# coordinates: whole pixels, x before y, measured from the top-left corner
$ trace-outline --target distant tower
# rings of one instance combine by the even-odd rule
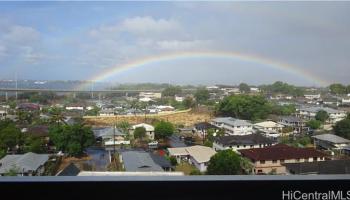
[[[18,93],[17,88],[18,90],[18,79],[17,72],[16,70],[15,77],[15,86],[16,90],[15,94],[16,102],[18,99]]]
[[[94,82],[92,80],[91,85],[91,97],[93,100],[94,96],[94,92],[93,94],[94,88]]]

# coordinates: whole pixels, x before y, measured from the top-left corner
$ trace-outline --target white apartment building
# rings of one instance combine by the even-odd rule
[[[224,129],[226,134],[231,135],[245,135],[252,134],[253,132],[253,124],[252,124],[246,120],[242,120],[230,117],[219,117],[221,118],[216,118],[211,121],[211,124],[219,128],[223,128]]]

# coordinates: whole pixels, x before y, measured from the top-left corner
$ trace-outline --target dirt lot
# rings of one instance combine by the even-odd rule
[[[161,120],[172,122],[174,124],[179,125],[183,125],[186,127],[192,126],[196,123],[200,122],[209,121],[213,116],[208,112],[200,112],[188,110],[186,111],[175,112],[169,113],[165,113],[153,115],[122,115],[107,117],[84,117],[86,123],[90,125],[97,126],[103,126],[112,125],[119,122],[123,121],[127,121],[131,124],[146,123],[152,123],[156,121]]]

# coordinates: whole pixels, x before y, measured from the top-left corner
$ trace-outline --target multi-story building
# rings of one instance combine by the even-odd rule
[[[324,161],[327,155],[325,153],[318,151],[313,148],[298,148],[282,144],[278,144],[273,146],[263,148],[243,149],[238,151],[242,156],[248,159],[252,162],[253,166],[253,174],[270,174],[268,173],[276,174],[286,174],[286,168],[282,165],[285,163],[292,163],[311,162],[315,162]]]
[[[216,137],[213,143],[213,148],[215,151],[231,149],[236,152],[241,149],[259,148],[264,147],[270,146],[276,144],[274,141],[260,134],[251,134],[247,135],[238,135],[228,136]]]
[[[224,129],[226,134],[231,135],[243,135],[252,134],[253,132],[253,124],[246,120],[243,120],[230,117],[219,117],[221,118],[216,118],[211,121],[211,124],[219,128],[220,128]]]

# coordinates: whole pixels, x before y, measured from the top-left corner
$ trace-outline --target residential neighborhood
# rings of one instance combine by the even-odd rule
[[[143,92],[133,94],[109,96],[96,95],[46,94],[39,100],[32,98],[37,94],[10,96],[1,103],[0,142],[1,151],[0,168],[0,176],[69,176],[103,174],[118,175],[134,173],[141,175],[161,174],[178,176],[214,174],[275,175],[349,173],[347,164],[350,159],[349,116],[349,108],[345,105],[324,103],[323,96],[336,95],[331,89],[324,95],[297,95],[282,91],[271,92],[278,82],[266,88],[252,85],[250,90],[241,91],[239,86],[209,86],[205,88],[186,89],[178,86],[166,85],[161,92]],[[292,98],[269,98],[277,95],[282,96],[283,92]],[[222,159],[231,161],[223,165]]]

